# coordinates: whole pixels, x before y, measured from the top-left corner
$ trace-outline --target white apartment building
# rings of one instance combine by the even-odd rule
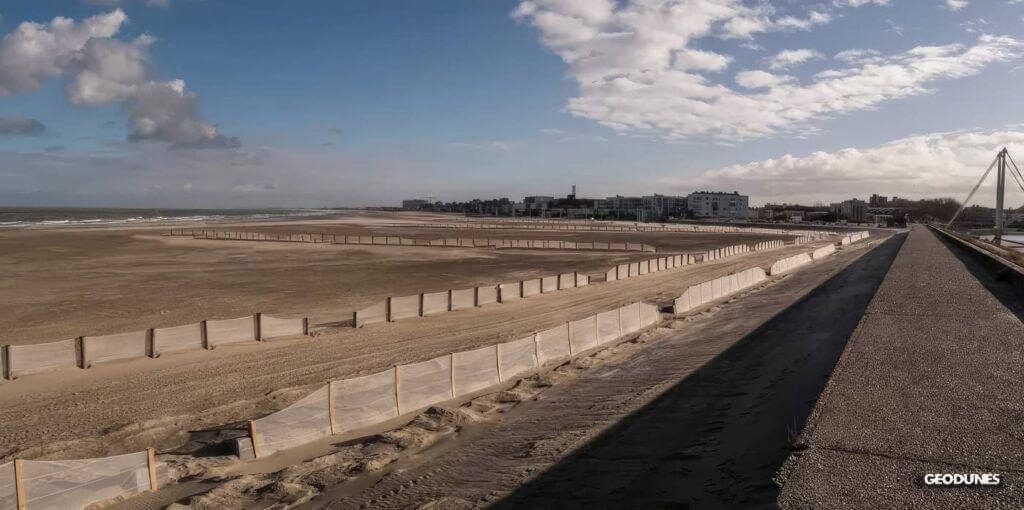
[[[749,197],[735,192],[728,193],[720,192],[695,192],[688,196],[688,207],[695,217],[711,217],[744,218],[749,217]]]

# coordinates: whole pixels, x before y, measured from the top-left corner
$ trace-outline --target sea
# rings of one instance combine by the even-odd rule
[[[345,211],[337,209],[194,209],[96,208],[0,207],[0,228],[45,228],[105,226],[156,225],[170,225],[203,223],[281,221],[308,219],[327,219],[344,215]]]

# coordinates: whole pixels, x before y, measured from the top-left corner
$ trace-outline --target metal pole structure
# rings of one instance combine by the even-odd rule
[[[1001,244],[1004,229],[1004,202],[1005,182],[1006,160],[1007,151],[1005,147],[998,155],[999,162],[997,172],[997,186],[996,209],[994,244]]]

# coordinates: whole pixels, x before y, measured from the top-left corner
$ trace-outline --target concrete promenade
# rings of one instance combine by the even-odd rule
[[[1021,508],[1024,501],[1024,326],[1012,309],[1020,310],[1020,296],[1013,296],[1008,284],[995,282],[970,259],[958,255],[931,231],[918,225],[909,235],[848,344],[779,478],[783,488],[778,501],[783,508]],[[994,488],[935,488],[923,486],[922,476],[927,473],[1001,473],[1003,486]]]

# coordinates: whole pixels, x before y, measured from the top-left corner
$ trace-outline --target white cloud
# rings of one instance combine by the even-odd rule
[[[688,61],[678,62],[693,40],[709,36],[732,37],[785,26],[800,27],[785,17],[771,17],[772,9],[764,4],[751,8],[733,0],[694,0],[687,2],[663,0],[635,0],[618,5],[608,0],[573,2],[566,0],[523,1],[513,15],[530,22],[540,31],[542,43],[562,58],[579,88],[577,96],[570,99],[566,110],[574,116],[592,119],[615,130],[674,139],[707,136],[724,141],[770,136],[785,132],[807,133],[814,130],[813,122],[832,115],[873,108],[886,101],[929,92],[928,86],[942,79],[958,78],[976,74],[989,64],[1018,58],[1024,50],[1022,42],[1009,37],[981,36],[973,46],[924,47],[870,61],[859,61],[819,74],[810,83],[788,82],[763,91],[740,91],[714,81],[705,71],[718,71],[721,65],[697,70]],[[730,58],[720,55],[719,62]]]
[[[872,4],[879,5],[888,5],[890,0],[834,0],[833,5],[840,7],[859,7]]]
[[[809,49],[796,49],[794,50],[784,50],[773,56],[768,59],[768,65],[772,70],[786,69],[813,59],[821,59],[825,58],[823,54],[815,50]]]
[[[684,187],[698,184],[725,189],[737,189],[767,201],[807,201],[824,199],[835,200],[877,193],[915,198],[949,196],[962,200],[1003,146],[1008,147],[1012,155],[1019,153],[1024,160],[1024,131],[1015,129],[934,133],[907,137],[877,146],[865,148],[847,148],[833,152],[817,152],[804,156],[784,155],[780,157],[708,170],[700,178],[683,183],[680,179],[665,179],[669,183]],[[978,194],[985,203],[993,193],[983,192]],[[1015,193],[1014,200],[1021,200],[1022,196]],[[995,181],[990,177],[987,188]]]
[[[735,79],[736,83],[748,89],[752,89],[768,87],[772,87],[795,80],[792,76],[784,75],[777,75],[759,70],[749,70],[737,73]]]
[[[837,60],[850,63],[857,63],[880,62],[884,60],[880,57],[881,53],[876,50],[870,49],[862,49],[856,48],[839,52],[833,57]]]
[[[966,0],[945,0],[945,5],[947,9],[954,11],[958,11],[966,7],[970,3]]]
[[[155,40],[146,34],[128,42],[114,38],[129,19],[121,9],[77,21],[59,17],[46,24],[24,22],[0,40],[0,97],[39,89],[46,80],[63,77],[67,79],[65,90],[67,100],[74,105],[94,106],[121,102],[130,115],[130,139],[168,142],[173,147],[238,147],[238,140],[221,135],[215,126],[204,120],[198,110],[194,94],[185,90],[183,80],[156,81],[150,80],[151,66],[148,50]]]

